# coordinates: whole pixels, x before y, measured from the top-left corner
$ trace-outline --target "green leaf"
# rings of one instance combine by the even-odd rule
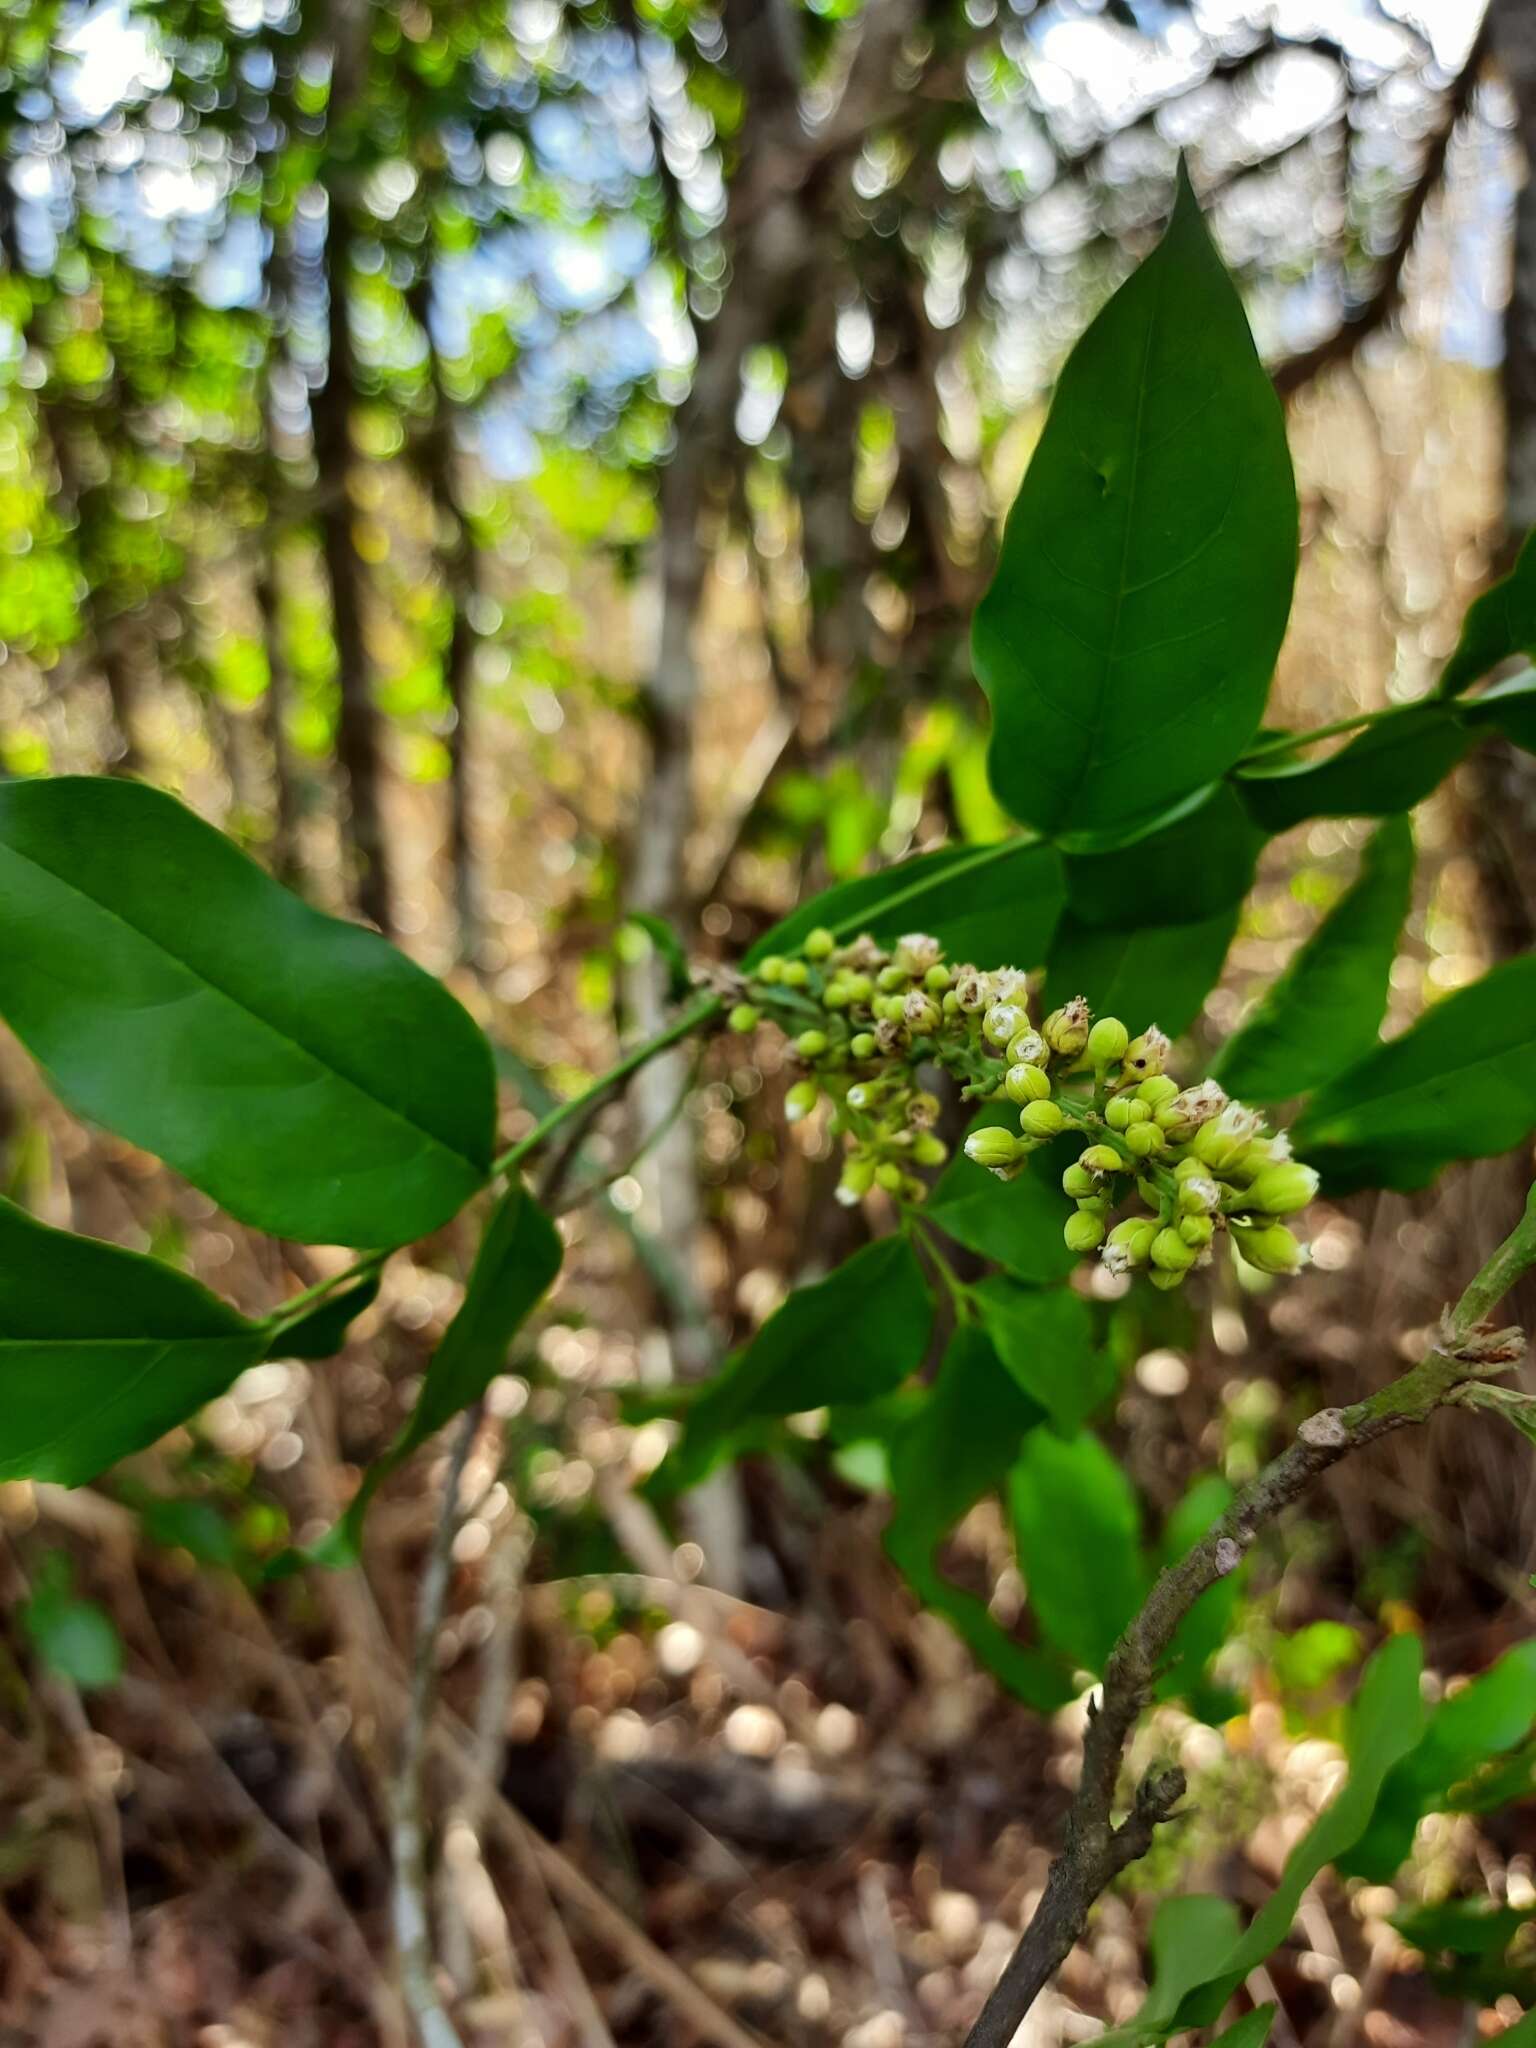
[[[1154,1692],[1158,1698],[1185,1698],[1205,1719],[1229,1710],[1226,1696],[1207,1684],[1204,1674],[1211,1659],[1226,1642],[1246,1569],[1245,1564],[1214,1582],[1194,1603],[1177,1627]],[[1232,1503],[1233,1489],[1219,1473],[1207,1473],[1196,1479],[1167,1516],[1154,1562],[1159,1571],[1179,1561],[1207,1532]]]
[[[1055,1659],[1015,1642],[990,1614],[984,1601],[944,1578],[935,1561],[938,1545],[975,1502],[1001,1485],[1026,1433],[1043,1421],[1043,1411],[1021,1391],[999,1360],[985,1333],[974,1324],[962,1324],[954,1333],[934,1381],[917,1410],[889,1443],[889,1459],[893,1507],[885,1538],[890,1555],[924,1604],[945,1618],[982,1664],[1016,1695],[1041,1712],[1053,1711],[1073,1696],[1070,1676]]]
[[[384,1479],[457,1414],[480,1398],[492,1379],[505,1369],[511,1341],[559,1272],[563,1248],[554,1224],[521,1184],[512,1185],[493,1210],[473,1266],[463,1300],[430,1361],[412,1416],[387,1450],[372,1465],[342,1519],[310,1552],[317,1562],[332,1565],[354,1562],[359,1554],[362,1525],[371,1499]]]
[[[999,799],[1020,821],[1053,835],[1126,823],[1221,776],[1257,729],[1288,615],[1297,558],[1297,510],[1282,409],[1255,351],[1240,301],[1210,241],[1184,175],[1163,243],[1116,293],[1073,350],[1063,370],[1043,433],[1006,526],[996,575],[973,620],[974,670],[991,703],[994,730],[988,768]]]
[[[1447,1162],[1494,1155],[1520,1144],[1536,1127],[1536,955],[1499,965],[1477,982],[1437,1002],[1412,1029],[1340,1074],[1311,1101],[1292,1134],[1299,1154],[1317,1167],[1330,1191],[1345,1192],[1368,1184],[1408,1191],[1425,1186]]]
[[[741,964],[748,970],[768,954],[795,951],[810,931],[822,925],[844,940],[866,931],[885,942],[917,929],[938,937],[952,961],[969,960],[986,967],[1008,964],[1029,968],[1043,959],[1066,895],[1060,855],[1033,838],[1023,837],[978,847],[948,847],[833,887],[811,899],[752,945]]]
[[[299,1319],[280,1331],[272,1343],[269,1355],[279,1359],[321,1360],[334,1356],[346,1343],[349,1326],[373,1304],[380,1291],[381,1275],[374,1273],[320,1302]]]
[[[1231,2026],[1212,2038],[1208,2048],[1263,2048],[1269,2036],[1277,2010],[1276,2002],[1266,2002],[1242,2017]]]
[[[1240,902],[1250,888],[1265,834],[1254,826],[1231,784],[1224,781],[1201,793],[1174,821],[1120,851],[1089,855],[1069,855],[1066,862],[1068,901],[1072,915],[1086,925],[1125,930],[1144,923],[1182,926],[1204,923]]]
[[[923,1217],[959,1244],[997,1263],[1015,1277],[1032,1285],[1046,1285],[1065,1278],[1080,1261],[1064,1243],[1062,1229],[1074,1206],[1060,1189],[1058,1172],[1049,1165],[1051,1154],[1043,1151],[1020,1177],[1007,1183],[971,1161],[958,1146],[924,1205]],[[1017,1130],[1017,1110],[1010,1104],[989,1105],[971,1124],[970,1131],[998,1124]]]
[[[824,1406],[871,1400],[897,1387],[924,1361],[933,1319],[933,1304],[922,1271],[906,1237],[894,1234],[864,1247],[818,1283],[796,1290],[683,1410],[683,1435],[665,1463],[672,1484],[680,1488],[696,1484],[729,1449],[734,1431],[761,1417],[782,1417]]]
[[[1485,1897],[1452,1899],[1406,1909],[1392,1916],[1390,1922],[1406,1943],[1428,1957],[1450,1954],[1484,1961],[1501,1955],[1519,1931],[1530,1922],[1536,1909],[1500,1906],[1493,1898]]]
[[[1016,1543],[1031,1608],[1043,1638],[1080,1666],[1097,1673],[1144,1594],[1146,1577],[1139,1539],[1139,1508],[1135,1492],[1119,1464],[1093,1435],[1085,1432],[1066,1439],[1046,1427],[1027,1436],[1010,1476],[1010,1496]]]
[[[1455,1787],[1482,1765],[1524,1741],[1536,1723],[1536,1643],[1526,1642],[1513,1647],[1487,1672],[1439,1704],[1430,1715],[1422,1740],[1386,1777],[1370,1826],[1341,1865],[1345,1873],[1388,1884],[1411,1852],[1417,1823],[1429,1812],[1442,1810]]]
[[[1455,707],[1459,723],[1476,733],[1493,730],[1524,750],[1536,752],[1536,669],[1527,668],[1484,691],[1476,698],[1459,700]]]
[[[1229,1900],[1215,1895],[1189,1894],[1169,1898],[1157,1907],[1147,1939],[1152,1969],[1148,1995],[1128,2034],[1138,2034],[1144,2029],[1164,2029],[1171,2023],[1187,1993],[1202,1983],[1212,1955],[1221,1953],[1240,1939],[1241,1925],[1237,1909]]]
[[[1271,763],[1255,763],[1236,772],[1232,782],[1253,821],[1268,833],[1280,833],[1311,817],[1379,817],[1411,809],[1438,787],[1467,751],[1468,737],[1454,712],[1439,701],[1409,705],[1372,725],[1327,760],[1309,764],[1281,754]]]
[[[1205,997],[1218,980],[1241,912],[1236,903],[1201,924],[1102,929],[1085,924],[1069,911],[1062,919],[1048,960],[1045,1004],[1055,1006],[1082,992],[1098,1014],[1120,1016],[1134,1032],[1155,1022],[1174,1037],[1189,1028],[1199,1013]]]
[[[1362,860],[1358,878],[1222,1049],[1211,1070],[1229,1092],[1250,1103],[1265,1105],[1308,1092],[1327,1083],[1376,1044],[1386,1005],[1399,934],[1411,902],[1414,866],[1413,836],[1407,817],[1386,819],[1374,835]]]
[[[374,933],[314,912],[179,803],[155,789],[110,777],[0,783],[0,944],[6,963],[0,1001],[5,1016],[74,1109],[160,1156],[247,1224],[298,1240],[379,1246],[411,1240],[443,1223],[485,1182],[493,1148],[494,1088],[489,1047],[466,1013],[446,991]]]
[[[46,1557],[31,1594],[20,1609],[21,1628],[47,1670],[84,1690],[108,1688],[122,1675],[123,1644],[112,1618],[99,1604],[74,1596],[72,1572],[67,1557],[57,1551]]]
[[[1509,572],[1478,597],[1466,611],[1459,640],[1439,679],[1437,694],[1453,698],[1512,655],[1536,651],[1536,532],[1527,535]]]
[[[1201,1981],[1187,1990],[1165,2031],[1211,2023],[1246,1977],[1287,1937],[1303,1893],[1324,1868],[1344,1856],[1364,1833],[1389,1770],[1417,1743],[1424,1721],[1420,1695],[1421,1647],[1416,1638],[1404,1635],[1390,1638],[1368,1663],[1352,1711],[1349,1743],[1350,1771],[1344,1787],[1293,1850],[1277,1887],[1244,1934],[1224,1953],[1213,1953]]]
[[[1114,1392],[1119,1379],[1112,1359],[1094,1344],[1092,1318],[1088,1304],[1065,1285],[1039,1290],[1024,1289],[1005,1277],[983,1280],[971,1297],[1000,1360],[1026,1394],[1043,1409],[1062,1432],[1069,1435],[1078,1430],[1091,1413]]]
[[[0,1200],[0,1480],[27,1478],[73,1486],[89,1480],[115,1461],[152,1443],[218,1394],[267,1351],[268,1334],[188,1277],[156,1261],[112,1245],[47,1227],[7,1201]]]

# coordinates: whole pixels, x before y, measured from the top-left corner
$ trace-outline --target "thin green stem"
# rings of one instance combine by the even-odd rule
[[[528,1134],[500,1155],[492,1164],[492,1176],[507,1175],[569,1121],[585,1113],[656,1056],[712,1021],[723,1008],[723,998],[716,993],[701,997],[678,1014],[668,1026],[638,1046],[578,1094],[550,1111]]]
[[[1400,713],[1406,706],[1392,705],[1337,720],[1325,725],[1267,741],[1246,750],[1239,759],[1238,766],[1242,767],[1263,759],[1300,750],[1322,740],[1362,729]]]
[[[292,1326],[314,1304],[331,1295],[334,1291],[352,1281],[370,1275],[381,1267],[396,1246],[363,1254],[351,1265],[338,1273],[320,1280],[283,1302],[265,1321],[275,1335]]]
[[[928,1230],[922,1228],[915,1216],[908,1212],[903,1224],[908,1234],[921,1248],[930,1261],[952,1298],[958,1319],[963,1322],[973,1319],[975,1312],[972,1298],[975,1290],[961,1279],[948,1259],[938,1248]]]

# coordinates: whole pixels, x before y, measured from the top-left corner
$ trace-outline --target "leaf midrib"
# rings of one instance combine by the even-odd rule
[[[258,1028],[296,1052],[379,1111],[458,1164],[468,1166],[479,1182],[485,1179],[486,1163],[475,1160],[381,1097],[350,1074],[255,1010],[197,966],[186,960],[115,907],[102,901],[67,876],[0,836],[0,847],[16,860],[38,871],[112,921],[230,1006]]]

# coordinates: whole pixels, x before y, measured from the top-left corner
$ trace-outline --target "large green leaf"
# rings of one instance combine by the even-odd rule
[[[0,783],[0,1008],[72,1107],[163,1158],[243,1221],[291,1239],[376,1246],[408,1241],[446,1221],[487,1177],[493,1144],[494,1088],[489,1047],[464,1010],[446,991],[373,932],[319,914],[274,882],[219,834],[163,792],[115,778]]]
[[[1046,1285],[1064,1278],[1079,1261],[1063,1241],[1063,1225],[1074,1207],[1059,1187],[1059,1167],[1051,1167],[1051,1152],[1042,1152],[1017,1179],[1006,1183],[970,1160],[958,1146],[924,1206],[923,1218],[968,1249],[996,1262],[1017,1278],[1033,1285]],[[987,1106],[973,1121],[970,1130],[996,1125],[1017,1130],[1018,1109],[1009,1102]]]
[[[0,1199],[0,1480],[27,1478],[72,1485],[91,1479],[111,1463],[147,1446],[224,1390],[267,1351],[268,1334],[188,1277],[167,1266],[119,1247],[47,1227],[10,1203]]]
[[[941,940],[950,958],[989,967],[1010,964],[1028,969],[1042,961],[1066,895],[1060,857],[1055,850],[1027,836],[982,846],[946,847],[836,886],[810,899],[753,945],[742,962],[747,970],[768,954],[795,950],[811,930],[824,926],[845,940],[865,931],[886,942],[918,929]]]
[[[1478,734],[1495,732],[1525,750],[1536,752],[1536,669],[1527,668],[1487,689],[1474,698],[1458,700],[1455,709],[1459,723]]]
[[[1350,1768],[1347,1783],[1290,1854],[1279,1884],[1241,1937],[1228,1950],[1210,1952],[1202,1981],[1187,1990],[1165,2032],[1213,2022],[1230,1996],[1288,1935],[1303,1893],[1325,1867],[1348,1853],[1368,1825],[1387,1774],[1417,1743],[1424,1723],[1419,1687],[1422,1658],[1418,1639],[1404,1635],[1389,1639],[1367,1665],[1351,1714],[1349,1748]]]
[[[694,1485],[729,1449],[734,1431],[759,1418],[786,1416],[823,1406],[869,1401],[894,1389],[921,1364],[928,1347],[934,1307],[920,1266],[905,1236],[893,1235],[864,1247],[818,1283],[796,1290],[683,1410],[683,1435],[664,1467],[671,1485]]]
[[[1142,924],[1187,926],[1207,922],[1239,902],[1249,891],[1265,834],[1254,825],[1232,785],[1224,780],[1198,795],[1173,821],[1121,850],[1090,855],[1070,854],[1066,863],[1068,901],[1074,917],[1091,926],[1126,929]]]
[[[1010,1498],[1017,1549],[1030,1605],[1043,1639],[1079,1665],[1097,1673],[1145,1593],[1146,1571],[1139,1539],[1139,1508],[1136,1495],[1121,1466],[1090,1432],[1064,1438],[1048,1427],[1029,1433],[1010,1475]]]
[[[1174,1036],[1186,1030],[1198,1015],[1205,997],[1217,982],[1241,912],[1237,903],[1199,924],[1139,925],[1116,929],[1091,927],[1069,910],[1060,922],[1047,965],[1046,1004],[1054,1006],[1081,992],[1099,1014],[1119,1016],[1134,1033],[1155,1022]]]
[[[1411,901],[1414,865],[1413,831],[1406,816],[1388,818],[1377,830],[1362,859],[1358,878],[1219,1053],[1212,1072],[1232,1094],[1254,1104],[1274,1103],[1321,1087],[1375,1045],[1386,1006],[1399,935]]]
[[[1091,1313],[1086,1302],[1066,1286],[1027,1289],[1002,1276],[981,1282],[972,1298],[998,1357],[1025,1393],[1046,1412],[1062,1432],[1074,1433],[1097,1407],[1113,1393],[1119,1374],[1107,1353],[1095,1346]]]
[[[1439,693],[1452,698],[1514,654],[1536,652],[1536,532],[1528,534],[1510,571],[1475,600],[1466,613],[1457,645],[1443,671],[1437,687]]]
[[[1487,1672],[1439,1704],[1430,1715],[1422,1740],[1387,1776],[1369,1827],[1341,1864],[1346,1873],[1389,1884],[1410,1853],[1417,1825],[1426,1813],[1443,1809],[1454,1788],[1481,1766],[1527,1739],[1536,1721],[1536,1643],[1528,1642],[1514,1646]]]
[[[1442,782],[1466,752],[1470,740],[1454,710],[1441,702],[1411,704],[1370,726],[1328,759],[1311,764],[1283,754],[1238,770],[1232,782],[1253,821],[1269,833],[1279,833],[1313,817],[1379,817],[1413,808]]]
[[[996,575],[973,620],[973,662],[994,716],[989,769],[997,796],[1020,821],[1051,834],[1118,826],[1217,778],[1234,762],[1258,726],[1288,614],[1297,554],[1297,510],[1281,406],[1258,360],[1239,299],[1209,239],[1184,175],[1165,238],[1095,319],[1066,362],[1041,439],[1007,523]]]
[[[947,1620],[981,1662],[1015,1694],[1040,1711],[1052,1711],[1072,1696],[1071,1676],[1057,1660],[1014,1641],[998,1624],[981,1598],[952,1583],[938,1569],[935,1552],[946,1535],[978,1500],[1001,1485],[1026,1433],[1043,1421],[1043,1413],[1003,1367],[983,1330],[969,1322],[956,1329],[931,1388],[888,1445],[893,1509],[885,1536],[888,1550],[922,1602]]]
[[[1412,1029],[1340,1074],[1309,1103],[1293,1134],[1297,1150],[1320,1170],[1329,1189],[1341,1192],[1371,1184],[1409,1191],[1426,1185],[1447,1162],[1496,1154],[1520,1144],[1536,1127],[1536,954],[1499,965],[1479,981],[1436,1003]]]
[[[520,1183],[509,1188],[491,1214],[459,1308],[433,1354],[410,1418],[385,1452],[372,1465],[342,1519],[313,1552],[317,1560],[331,1565],[353,1561],[358,1553],[363,1520],[375,1491],[387,1476],[458,1413],[480,1398],[492,1379],[505,1370],[511,1341],[559,1272],[563,1250],[554,1223]]]

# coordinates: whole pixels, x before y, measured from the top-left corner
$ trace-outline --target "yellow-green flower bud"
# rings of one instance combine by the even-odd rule
[[[1099,1185],[1093,1175],[1075,1162],[1064,1170],[1061,1184],[1064,1193],[1075,1199],[1089,1198],[1096,1194]]]
[[[1178,1200],[1180,1212],[1185,1215],[1214,1215],[1220,1206],[1221,1194],[1219,1183],[1199,1169],[1199,1162],[1195,1160],[1193,1173],[1177,1172],[1180,1183]]]
[[[964,1154],[974,1163],[995,1172],[1011,1167],[1017,1159],[1021,1150],[1019,1139],[1008,1129],[1001,1127],[989,1127],[972,1132],[964,1142]]]
[[[878,1084],[858,1082],[848,1088],[845,1099],[849,1108],[861,1112],[874,1107],[880,1098],[881,1089]]]
[[[1111,1273],[1124,1274],[1148,1262],[1152,1244],[1158,1233],[1157,1223],[1151,1218],[1130,1218],[1115,1226],[1110,1232],[1102,1254],[1102,1263]]]
[[[1170,1227],[1158,1230],[1150,1249],[1150,1257],[1153,1265],[1166,1272],[1184,1272],[1196,1263],[1197,1251],[1186,1243],[1176,1229]]]
[[[1136,1097],[1152,1111],[1173,1099],[1179,1092],[1177,1083],[1168,1076],[1155,1075],[1143,1082],[1136,1090]]]
[[[836,1199],[844,1206],[855,1206],[875,1185],[876,1162],[866,1155],[854,1155],[845,1161],[840,1179],[835,1190]]]
[[[823,927],[817,927],[807,934],[802,949],[805,956],[811,960],[818,961],[826,959],[833,951],[836,945],[836,939],[831,931]]]
[[[1126,1165],[1120,1154],[1112,1147],[1102,1144],[1095,1144],[1085,1149],[1077,1163],[1087,1172],[1098,1175],[1125,1172]]]
[[[1123,1141],[1129,1151],[1137,1158],[1149,1158],[1161,1152],[1165,1147],[1165,1138],[1154,1122],[1145,1120],[1131,1124],[1123,1134]]]
[[[1168,1270],[1154,1267],[1147,1276],[1153,1286],[1161,1291],[1173,1291],[1183,1284],[1185,1276],[1184,1270]]]
[[[909,1031],[917,1035],[928,1034],[937,1030],[941,1021],[940,1009],[932,997],[920,990],[914,989],[905,997],[902,1007],[902,1021]]]
[[[1046,1018],[1042,1027],[1043,1036],[1053,1052],[1064,1057],[1074,1057],[1082,1052],[1087,1045],[1091,1023],[1091,1012],[1085,997],[1075,996],[1070,1002],[1054,1011]]]
[[[823,1007],[831,1011],[835,1011],[847,1008],[851,1000],[844,980],[840,977],[834,977],[828,984],[822,993],[821,1000]]]
[[[927,1167],[935,1167],[944,1164],[948,1157],[948,1148],[936,1134],[929,1130],[923,1130],[914,1138],[911,1154],[914,1163]]]
[[[785,1099],[785,1110],[787,1121],[794,1122],[802,1120],[814,1110],[819,1099],[820,1092],[816,1083],[808,1079],[795,1084],[787,1091]]]
[[[1080,1210],[1067,1219],[1062,1230],[1066,1246],[1075,1253],[1085,1254],[1095,1249],[1103,1242],[1105,1235],[1105,1225],[1098,1216]]]
[[[1308,1205],[1317,1193],[1319,1175],[1310,1167],[1295,1161],[1268,1167],[1255,1179],[1243,1198],[1245,1206],[1276,1216],[1294,1214]]]
[[[1129,1043],[1129,1031],[1122,1021],[1113,1017],[1102,1017],[1094,1024],[1089,1033],[1085,1049],[1088,1060],[1096,1067],[1101,1067],[1120,1061],[1125,1054]]]
[[[1019,1063],[1010,1067],[1005,1077],[1004,1088],[1010,1100],[1020,1105],[1048,1099],[1052,1092],[1050,1079],[1040,1066]]]
[[[876,1042],[874,1036],[866,1031],[854,1035],[850,1042],[850,1053],[857,1060],[867,1060],[874,1056],[876,1049]]]
[[[1089,1196],[1076,1198],[1076,1206],[1079,1211],[1092,1214],[1107,1219],[1113,1209],[1115,1197],[1113,1191],[1101,1191]]]
[[[1275,1275],[1288,1276],[1298,1272],[1307,1262],[1307,1249],[1285,1225],[1276,1223],[1260,1229],[1234,1228],[1234,1237],[1243,1258],[1258,1270]]]
[[[808,967],[803,960],[789,959],[782,963],[779,978],[783,985],[794,988],[802,988],[808,984],[810,976]]]
[[[752,1032],[757,1026],[760,1020],[760,1012],[756,1006],[746,1003],[734,1005],[729,1014],[728,1024],[731,1031],[744,1034]]]
[[[1021,1130],[1026,1136],[1045,1141],[1065,1128],[1066,1119],[1062,1110],[1053,1100],[1032,1100],[1021,1109],[1019,1120]]]
[[[1160,1125],[1177,1142],[1186,1142],[1196,1130],[1219,1115],[1230,1099],[1215,1080],[1207,1079],[1192,1087],[1184,1089],[1157,1109],[1157,1119]]]
[[[1042,1036],[1033,1030],[1026,1030],[1016,1035],[1009,1043],[1007,1053],[1011,1065],[1024,1064],[1043,1068],[1049,1061],[1050,1050]]]
[[[902,968],[893,962],[880,970],[877,979],[877,987],[888,994],[905,989],[909,983],[911,978]]]
[[[785,962],[780,955],[768,955],[754,969],[756,979],[767,985],[776,985],[782,981]]]
[[[952,978],[951,971],[940,963],[929,968],[923,978],[924,986],[930,994],[941,996],[950,989]]]
[[[1129,1096],[1117,1096],[1109,1101],[1104,1112],[1105,1121],[1109,1128],[1118,1132],[1124,1132],[1133,1124],[1147,1120],[1152,1115],[1146,1103]]]
[[[1211,1216],[1186,1214],[1182,1216],[1176,1226],[1179,1235],[1186,1244],[1198,1250],[1211,1243],[1214,1235],[1214,1224]]]
[[[842,985],[846,992],[850,1004],[868,1004],[874,991],[874,984],[868,973],[858,971],[845,974],[842,978]]]
[[[1190,1140],[1190,1151],[1218,1175],[1231,1167],[1261,1128],[1263,1119],[1257,1113],[1236,1102],[1229,1102],[1217,1117],[1201,1125]]]
[[[1006,1048],[1012,1039],[1027,1025],[1027,1012],[1018,1005],[1010,1003],[995,1003],[987,1010],[983,1022],[984,1036],[998,1048]]]
[[[920,978],[940,962],[942,950],[939,940],[927,934],[913,933],[901,937],[893,950],[893,962],[913,978]]]
[[[907,1176],[900,1165],[893,1161],[884,1161],[877,1166],[875,1173],[875,1181],[877,1186],[890,1193],[899,1194],[906,1188]]]
[[[798,1035],[794,1042],[796,1051],[805,1059],[816,1059],[827,1053],[829,1046],[829,1039],[825,1033],[817,1029],[808,1029]]]
[[[952,988],[941,997],[941,1010],[944,1017],[952,1019],[964,1014],[958,997]]]
[[[1129,1042],[1122,1062],[1126,1073],[1142,1079],[1160,1077],[1171,1046],[1167,1035],[1154,1026]]]

